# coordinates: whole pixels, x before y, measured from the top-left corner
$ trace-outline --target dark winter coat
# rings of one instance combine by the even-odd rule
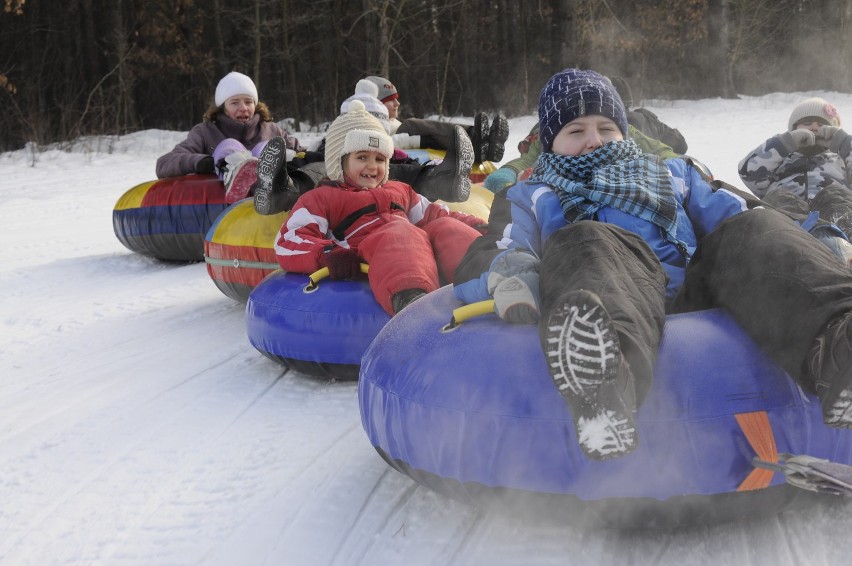
[[[219,143],[228,138],[232,138],[240,142],[249,150],[259,143],[280,136],[284,138],[288,149],[299,149],[298,140],[290,135],[274,122],[261,122],[259,114],[255,114],[246,124],[220,114],[216,121],[205,121],[196,125],[190,130],[186,139],[175,146],[172,151],[158,158],[156,165],[156,174],[158,178],[172,177],[195,173],[198,162],[212,154]]]
[[[687,153],[688,146],[682,134],[676,129],[671,127],[664,123],[652,112],[644,108],[638,108],[627,112],[627,122],[648,137],[662,142],[672,148],[675,153],[682,155]]]

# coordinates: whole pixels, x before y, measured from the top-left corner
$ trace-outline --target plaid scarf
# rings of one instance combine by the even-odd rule
[[[685,252],[687,246],[677,238],[676,213],[676,201],[668,169],[657,156],[643,153],[633,140],[606,143],[594,152],[578,156],[566,156],[549,153],[541,153],[529,180],[544,182],[553,188],[559,198],[565,217],[568,223],[591,218],[602,207],[609,206],[634,216],[647,220],[660,227],[666,239]]]

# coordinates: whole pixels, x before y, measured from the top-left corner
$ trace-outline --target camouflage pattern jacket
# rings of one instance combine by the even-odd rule
[[[781,133],[770,138],[746,156],[739,164],[738,171],[743,182],[756,196],[763,198],[769,193],[780,190],[791,193],[809,201],[822,189],[831,186],[850,187],[852,168],[852,154],[846,155],[845,159],[836,153],[817,146],[805,148],[797,151],[790,151],[780,140]]]

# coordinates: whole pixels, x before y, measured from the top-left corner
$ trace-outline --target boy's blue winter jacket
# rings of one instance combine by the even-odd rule
[[[665,162],[672,176],[677,205],[677,239],[685,243],[690,258],[702,236],[710,233],[724,220],[748,209],[750,205],[743,196],[724,188],[713,188],[695,169],[682,159],[670,159]],[[507,198],[511,205],[511,221],[506,225],[501,238],[496,240],[496,248],[502,251],[519,248],[528,250],[540,258],[546,242],[553,233],[567,223],[557,195],[550,186],[540,182],[518,182],[508,190]],[[610,207],[603,207],[596,215],[596,221],[611,223],[638,234],[652,249],[668,274],[667,299],[672,299],[682,284],[688,258],[662,234],[660,228],[648,221]],[[473,273],[457,274],[454,291],[457,298],[466,303],[489,299],[486,282],[488,275],[487,271],[475,277]],[[497,253],[491,262],[501,255]],[[579,264],[576,269],[584,269]]]

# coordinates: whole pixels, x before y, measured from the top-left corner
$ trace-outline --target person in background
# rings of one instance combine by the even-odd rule
[[[446,141],[447,150],[443,159],[430,161],[424,164],[411,157],[404,151],[395,147],[388,165],[390,178],[410,184],[415,191],[430,200],[442,200],[448,202],[461,202],[467,200],[471,188],[469,175],[473,164],[473,149],[467,135],[461,126],[448,124],[448,135]],[[269,142],[259,156],[257,180],[252,189],[256,211],[262,214],[273,214],[291,208],[299,196],[312,189],[326,177],[324,158],[326,140],[322,141],[316,151],[306,153],[303,157],[288,159],[284,150],[286,141],[277,137]],[[362,79],[363,86],[342,102],[340,110],[342,115],[347,113],[354,100],[364,105],[365,111],[378,120],[389,134],[392,126],[387,107],[376,97],[378,89],[374,83]]]
[[[788,120],[787,130],[769,138],[740,161],[738,171],[743,183],[759,197],[788,214],[804,216],[814,212],[821,218],[837,225],[848,235],[852,235],[852,192],[850,182],[852,178],[852,137],[841,128],[841,117],[836,107],[822,98],[814,97],[803,101],[794,107]]]
[[[326,135],[325,162],[328,179],[298,198],[274,246],[280,267],[289,272],[310,273],[327,266],[331,279],[353,279],[360,276],[360,262],[367,262],[370,266],[368,277],[371,288],[378,302],[388,314],[393,315],[421,296],[438,288],[442,281],[451,282],[454,271],[469,245],[481,233],[475,228],[484,225],[484,220],[458,212],[453,212],[417,194],[408,184],[388,179],[388,163],[393,153],[393,142],[377,119],[366,112],[363,102],[356,100],[349,105],[349,111],[333,121]]]
[[[538,108],[542,152],[529,180],[515,184],[507,192],[510,218],[501,234],[489,234],[474,241],[454,276],[454,295],[465,304],[493,297],[496,314],[509,323],[537,324],[541,347],[555,386],[569,408],[580,448],[589,459],[604,460],[628,455],[639,443],[635,412],[649,390],[666,314],[724,307],[760,348],[803,388],[819,396],[826,425],[852,429],[852,273],[799,224],[750,195],[711,185],[687,160],[662,158],[643,152],[628,135],[627,111],[609,79],[591,70],[566,69],[552,76],[541,92]],[[836,231],[835,227],[823,224],[813,229]]]
[[[447,145],[453,134],[453,123],[434,120],[411,118],[402,121],[398,119],[400,104],[398,91],[392,82],[380,76],[369,76],[364,79],[378,86],[378,97],[388,108],[395,143],[403,148],[416,148],[447,149]],[[475,114],[473,126],[464,126],[474,148],[474,162],[502,161],[509,132],[508,119],[501,113],[497,113],[489,122],[488,115],[482,111]],[[356,86],[356,93],[366,87],[361,80]]]
[[[617,76],[609,76],[611,81],[622,99],[626,110],[628,123],[648,137],[659,141],[668,146],[678,155],[685,155],[688,150],[688,145],[682,134],[676,129],[669,126],[660,120],[656,114],[645,108],[633,108],[633,95],[629,84],[624,78]]]
[[[291,136],[275,123],[266,104],[259,100],[257,89],[250,77],[238,72],[230,72],[219,81],[215,90],[214,103],[206,112],[202,123],[193,126],[185,140],[177,144],[174,149],[158,158],[156,165],[156,176],[161,178],[193,174],[216,174],[225,184],[227,202],[234,202],[245,197],[255,179],[257,158],[266,142],[275,137],[281,137],[287,149],[295,151],[304,151],[297,139]]]

